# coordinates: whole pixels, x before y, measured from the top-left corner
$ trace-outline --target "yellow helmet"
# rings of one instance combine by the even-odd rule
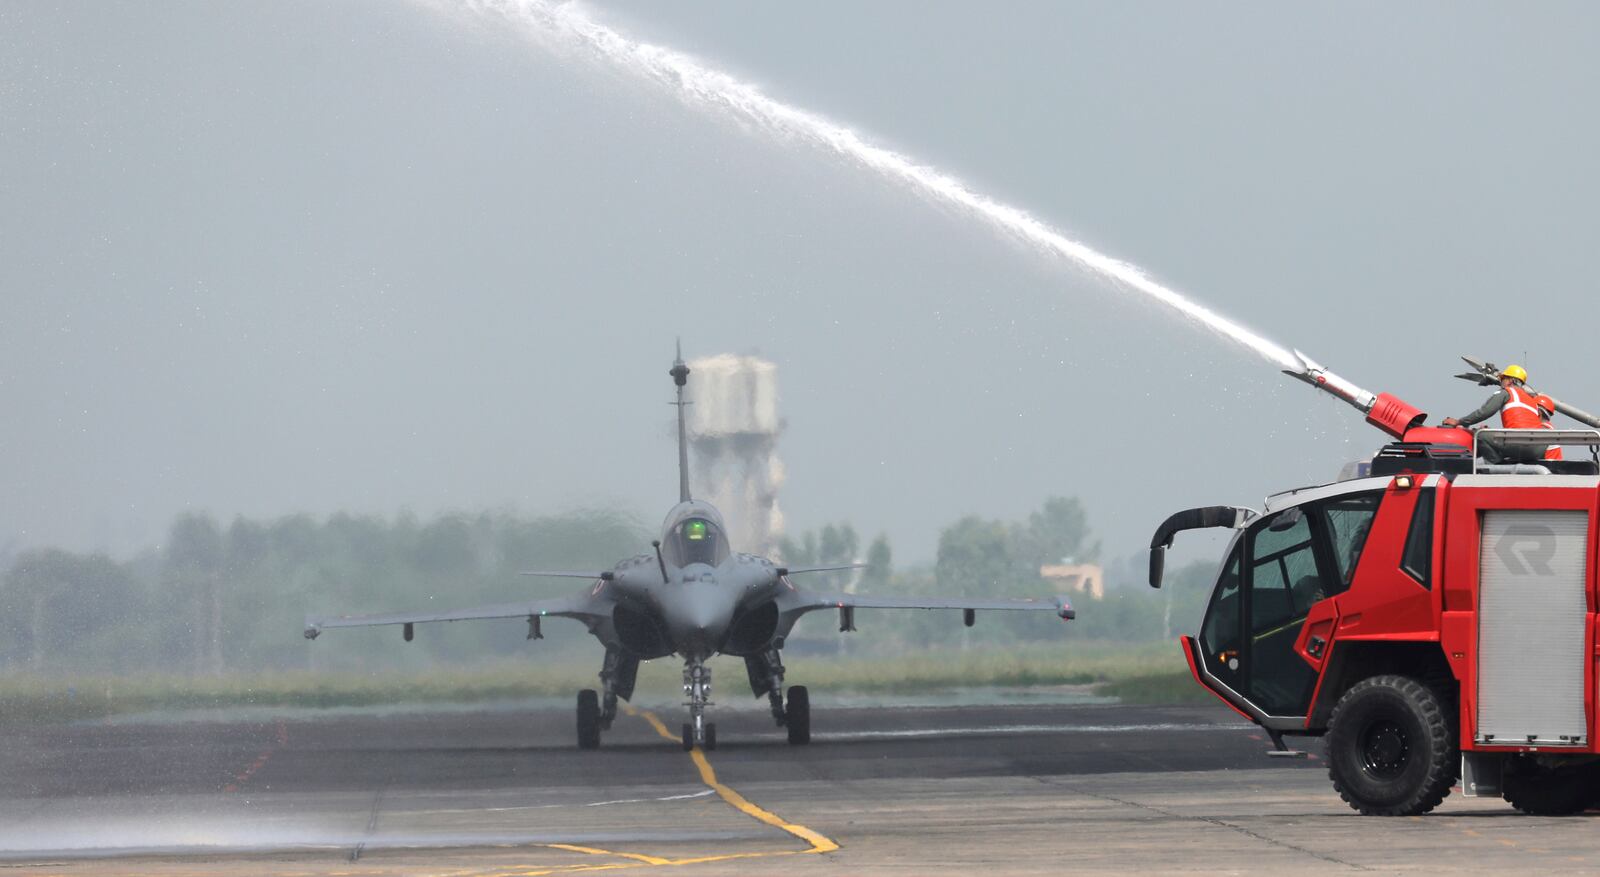
[[[1501,373],[1501,378],[1511,378],[1521,382],[1526,382],[1528,377],[1527,371],[1519,365],[1512,364],[1506,367]]]

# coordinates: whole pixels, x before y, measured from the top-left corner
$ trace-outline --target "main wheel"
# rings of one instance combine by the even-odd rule
[[[1543,767],[1525,759],[1515,759],[1508,763],[1503,780],[1503,798],[1522,813],[1544,816],[1564,816],[1584,812],[1597,798],[1592,785],[1600,774],[1588,766]]]
[[[704,749],[710,751],[716,749],[716,727],[715,723],[707,723],[705,727],[705,738]]]
[[[789,743],[795,745],[807,744],[810,740],[810,717],[808,688],[797,685],[789,688],[786,712],[786,726]]]
[[[1458,777],[1459,765],[1455,718],[1435,691],[1418,680],[1396,674],[1368,678],[1349,689],[1338,701],[1331,716],[1325,740],[1330,779],[1345,802],[1364,815],[1415,815],[1429,812],[1445,798]]]
[[[577,698],[577,735],[578,747],[582,750],[596,750],[600,744],[600,714],[598,693],[590,688],[579,691]]]
[[[692,724],[684,723],[682,727],[681,739],[683,751],[691,751],[694,747],[694,737]]]

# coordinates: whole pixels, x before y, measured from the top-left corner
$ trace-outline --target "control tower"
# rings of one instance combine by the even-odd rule
[[[723,354],[690,361],[695,380],[688,390],[694,404],[687,408],[690,444],[694,459],[694,495],[707,499],[724,513],[733,550],[765,555],[772,551],[784,527],[777,496],[784,479],[784,468],[774,448],[783,423],[779,419],[775,364],[759,357]]]

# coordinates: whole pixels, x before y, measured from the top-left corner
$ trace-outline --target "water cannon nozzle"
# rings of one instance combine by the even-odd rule
[[[1293,350],[1293,355],[1299,363],[1299,369],[1284,369],[1283,373],[1341,399],[1364,413],[1370,411],[1377,400],[1377,396],[1330,371],[1299,350]]]

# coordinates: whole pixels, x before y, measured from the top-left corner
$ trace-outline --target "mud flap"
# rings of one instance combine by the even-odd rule
[[[1460,784],[1465,797],[1478,797],[1501,798],[1503,793],[1502,781],[1504,762],[1504,756],[1497,753],[1484,753],[1462,752],[1462,759]]]

